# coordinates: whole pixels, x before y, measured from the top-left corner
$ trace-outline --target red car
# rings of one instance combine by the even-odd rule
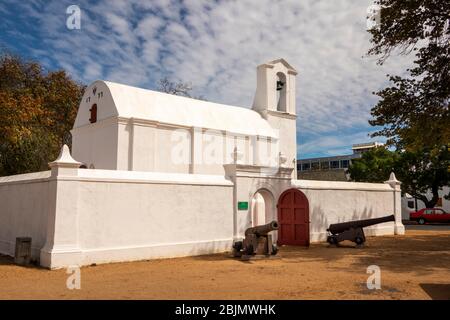
[[[410,220],[415,221],[422,225],[429,222],[438,223],[443,223],[450,222],[450,213],[445,212],[443,209],[439,208],[425,208],[415,212],[411,212],[410,215]]]

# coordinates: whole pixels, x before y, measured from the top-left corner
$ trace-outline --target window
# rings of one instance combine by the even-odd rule
[[[329,170],[329,162],[327,161],[325,162],[321,162],[321,169],[327,170],[328,168]]]
[[[89,118],[90,123],[94,123],[97,122],[97,104],[93,104],[95,105],[92,105],[91,109],[89,109],[90,113],[90,120]]]
[[[414,207],[414,201],[413,200],[409,200],[407,205],[409,209],[410,208],[413,209]]]
[[[339,167],[339,161],[331,161],[330,163],[330,167],[333,169],[338,169]]]
[[[303,163],[302,166],[302,171],[305,171],[310,170],[310,164],[308,163]]]
[[[424,214],[433,214],[433,210],[432,209],[428,209],[424,211]]]
[[[341,162],[342,164],[342,168],[348,168],[349,166],[349,160],[342,160]]]
[[[435,209],[434,212],[434,214],[444,214],[445,212],[441,209]]]
[[[315,162],[311,163],[311,169],[314,170],[318,170],[320,167],[320,163],[318,162]]]

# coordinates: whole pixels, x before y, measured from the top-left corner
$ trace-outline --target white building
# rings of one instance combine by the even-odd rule
[[[274,235],[279,244],[304,245],[326,239],[326,230],[330,223],[396,214],[396,221],[377,225],[367,229],[367,235],[402,234],[400,186],[394,175],[384,184],[297,180],[295,167],[297,150],[296,131],[295,81],[297,73],[285,60],[280,59],[258,66],[256,93],[252,109],[224,105],[166,94],[103,81],[96,81],[86,89],[72,132],[73,140],[72,156],[65,146],[59,158],[50,164],[49,171],[0,178],[0,253],[13,255],[16,236],[30,236],[33,240],[33,255],[44,267],[55,268],[73,265],[205,254],[230,250],[234,240],[242,239],[246,228],[278,219],[281,227]]]

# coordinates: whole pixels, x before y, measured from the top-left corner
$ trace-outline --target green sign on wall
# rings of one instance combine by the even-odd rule
[[[238,210],[248,210],[248,202],[238,202]]]

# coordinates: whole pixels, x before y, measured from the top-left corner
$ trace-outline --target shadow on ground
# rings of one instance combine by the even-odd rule
[[[436,300],[450,300],[450,284],[431,284],[423,283],[419,285],[429,296],[431,299]]]
[[[351,258],[353,259],[352,265],[359,265],[368,266],[374,264],[387,269],[393,272],[403,273],[408,272],[414,272],[418,275],[428,273],[434,269],[447,269],[450,264],[450,234],[431,234],[429,235],[417,235],[413,237],[398,236],[368,237],[366,246],[363,248],[355,248],[351,245],[346,244],[340,247],[329,247],[325,244],[314,244],[308,249],[301,249],[297,247],[282,247],[280,250],[281,254],[285,253],[289,257],[288,262],[296,262],[316,260],[321,260],[325,262],[331,262]]]
[[[12,258],[12,257],[0,254],[0,265],[14,265],[14,258]]]
[[[36,261],[32,261],[32,263],[28,265],[19,265],[15,264],[14,259],[13,257],[1,254],[0,255],[0,266],[14,266],[26,268],[29,268],[44,269],[38,265]]]
[[[398,273],[413,272],[417,276],[424,274],[428,274],[435,269],[442,269],[447,270],[450,263],[450,234],[446,233],[436,234],[422,234],[413,237],[399,236],[368,237],[365,247],[361,248],[355,248],[353,243],[349,242],[345,242],[339,247],[330,247],[325,243],[312,244],[309,248],[305,247],[285,246],[280,247],[279,254],[283,263],[303,264],[315,261],[327,263],[329,268],[337,270],[341,269],[338,263],[332,263],[341,261],[351,259],[351,265],[360,268],[361,266],[378,265],[383,269]],[[232,259],[229,253],[192,257],[194,260],[213,261],[219,262]],[[236,259],[234,260],[244,263],[258,263],[258,261],[243,261]]]

